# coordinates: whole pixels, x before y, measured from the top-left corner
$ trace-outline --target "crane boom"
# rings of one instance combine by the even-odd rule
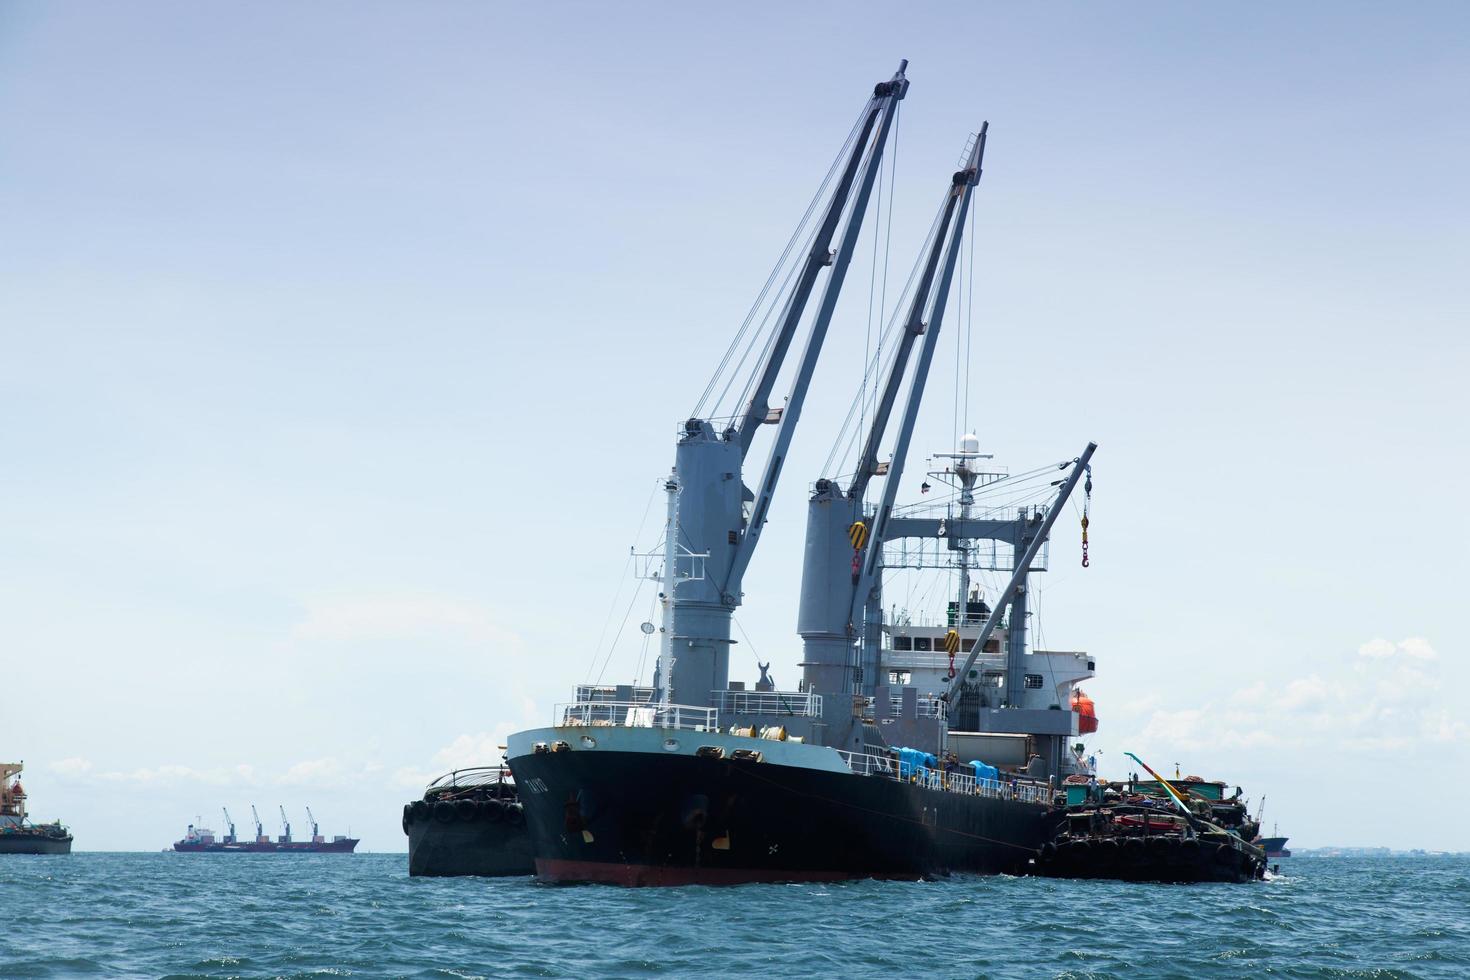
[[[885,478],[884,491],[861,559],[859,576],[854,593],[850,621],[856,621],[868,597],[879,568],[887,524],[891,514],[940,331],[958,257],[973,189],[979,183],[989,122],[981,126],[964,168],[953,175],[941,225],[934,240],[921,283],[912,301],[901,346],[893,364],[849,496],[859,501],[872,475],[877,473],[876,459],[879,445],[905,371],[905,362],[920,334],[924,337],[895,442],[891,463]],[[927,323],[922,319],[941,256],[945,259]]]
[[[834,262],[831,245],[872,132],[881,112],[883,119],[882,135],[869,162],[869,175],[875,173],[892,116],[891,107],[904,97],[908,84],[904,74],[907,64],[905,59],[891,80],[876,86],[866,109],[861,135],[856,141],[803,265],[801,273],[756,384],[738,426],[741,455],[746,455],[757,430],[767,417],[769,410],[769,397],[821,269]],[[854,224],[861,225],[862,211],[855,210],[849,225],[849,237],[855,242]],[[834,268],[834,278],[840,291],[840,277]],[[850,258],[851,246],[846,243],[844,247]],[[836,300],[829,280],[829,292]],[[865,194],[861,203],[866,210]]]
[[[291,841],[291,827],[285,811],[283,805],[278,805],[284,832],[281,842],[286,843]]]
[[[263,833],[263,826],[259,818],[255,805],[252,802],[251,806],[252,816],[255,828],[255,838],[256,842],[261,842],[265,836]]]
[[[776,298],[780,312],[754,374],[747,381],[751,394],[732,424],[716,418],[693,417],[684,421],[678,438],[673,474],[664,483],[670,499],[664,551],[663,634],[655,682],[659,702],[706,705],[727,691],[733,612],[742,602],[742,577],[752,556],[852,254],[898,106],[908,87],[905,61],[890,80],[875,85],[833,171],[838,177],[805,253],[792,271],[793,286]],[[823,267],[834,266],[793,383],[794,412],[782,411],[775,445],[760,483],[760,502],[744,482],[745,459],[759,426],[771,419],[769,399]],[[830,248],[845,218],[847,230],[836,253]]]
[[[236,838],[235,825],[228,812],[227,807],[222,807],[222,811],[226,825],[228,829],[228,835],[226,839],[226,843],[234,843]]]
[[[833,263],[833,271],[828,281],[782,413],[774,442],[759,484],[750,522],[741,539],[727,578],[739,583],[752,557],[767,519],[768,513],[824,341],[859,238],[894,117],[891,106],[902,98],[908,84],[901,69],[889,84],[890,108],[882,113],[881,123],[872,141],[872,147],[842,240]],[[880,102],[872,111],[877,113],[882,106]]]

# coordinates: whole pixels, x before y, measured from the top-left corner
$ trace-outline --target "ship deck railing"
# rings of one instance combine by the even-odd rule
[[[558,727],[617,727],[679,729],[708,732],[719,731],[718,709],[713,707],[670,704],[650,704],[642,702],[576,702],[555,705],[554,725]]]
[[[741,691],[723,690],[711,692],[715,706],[719,711],[740,715],[776,715],[822,718],[822,696],[807,692],[755,691]]]
[[[426,788],[426,792],[439,790],[476,787],[514,781],[508,768],[500,766],[488,766],[454,770],[435,779]]]
[[[1051,805],[1054,792],[1050,785],[1006,777],[979,779],[970,772],[946,772],[936,768],[902,766],[898,759],[887,756],[836,750],[854,774],[877,776],[915,784],[927,789],[1045,805]]]

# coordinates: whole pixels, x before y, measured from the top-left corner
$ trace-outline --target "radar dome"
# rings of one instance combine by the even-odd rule
[[[980,451],[980,441],[977,435],[969,433],[961,437],[959,449],[961,454],[972,455],[978,455]]]

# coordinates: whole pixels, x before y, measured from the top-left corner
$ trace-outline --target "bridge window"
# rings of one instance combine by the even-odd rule
[[[916,651],[922,651],[927,652],[932,650],[931,638],[927,637],[913,637],[913,649]]]
[[[910,637],[906,636],[894,636],[892,639],[892,649],[896,651],[912,651],[912,642]]]

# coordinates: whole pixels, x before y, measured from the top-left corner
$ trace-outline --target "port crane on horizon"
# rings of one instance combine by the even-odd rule
[[[227,807],[222,807],[222,811],[224,818],[225,824],[228,829],[227,834],[224,839],[224,843],[236,843],[236,830],[234,822],[229,815]]]

